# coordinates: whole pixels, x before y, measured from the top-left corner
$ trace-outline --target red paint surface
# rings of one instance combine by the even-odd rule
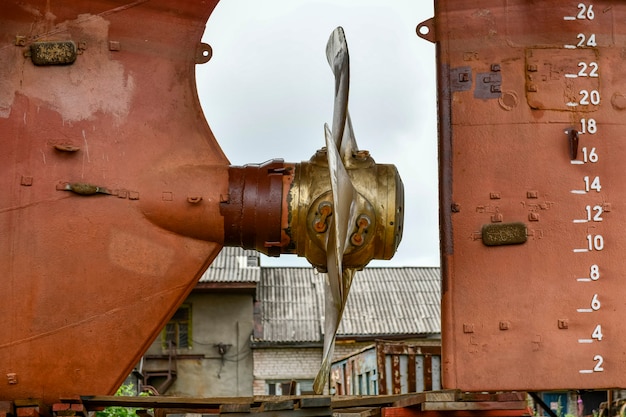
[[[221,248],[223,225],[218,206],[220,195],[228,192],[227,160],[208,128],[196,96],[194,76],[196,53],[206,21],[217,1],[176,0],[126,1],[93,0],[62,2],[35,0],[27,2],[3,1],[0,6],[0,126],[2,149],[0,156],[0,263],[3,301],[0,306],[0,399],[39,398],[51,403],[64,396],[113,393]],[[36,67],[23,55],[31,41],[71,40],[86,47],[73,65]],[[209,221],[199,233],[205,241],[173,232],[152,223],[156,207],[165,215],[184,223],[191,210],[202,211],[189,216],[190,225],[201,224],[200,217]],[[56,189],[59,183],[89,183],[115,191],[117,195],[82,196]],[[25,37],[25,47],[15,45],[17,35]],[[203,196],[199,204],[188,203],[194,196]],[[75,152],[59,151],[55,145],[63,149],[80,148]]]
[[[558,1],[544,2],[476,0],[438,0],[433,27],[438,45],[441,177],[444,386],[474,391],[510,390],[597,389],[623,386],[623,376],[626,371],[626,347],[621,336],[626,331],[622,276],[624,272],[623,255],[626,250],[624,204],[626,200],[623,164],[626,153],[623,136],[625,78],[623,74],[626,5],[617,1]],[[527,242],[522,244],[486,247],[482,242],[480,230],[486,224],[521,222],[527,225]],[[571,164],[567,129],[583,130],[582,119],[595,119],[597,132],[580,134],[577,164]],[[483,98],[477,91],[495,76],[501,76],[497,97]],[[602,221],[587,220],[586,206],[602,208]],[[599,93],[600,103],[583,103],[584,91]],[[585,190],[585,178],[599,178],[601,189]],[[586,282],[577,279],[589,277],[597,265],[600,279]],[[588,41],[593,33],[596,45],[579,44],[581,33]],[[597,155],[597,160],[584,162],[584,149]],[[602,341],[591,336],[599,324],[603,333]],[[592,77],[589,69],[597,64],[599,77]],[[571,78],[583,69],[581,63],[587,66],[586,75]],[[471,70],[471,77],[461,75]],[[588,235],[594,247],[589,248]]]

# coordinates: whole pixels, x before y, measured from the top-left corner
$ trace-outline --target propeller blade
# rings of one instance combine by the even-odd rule
[[[326,247],[327,257],[327,276],[325,288],[325,311],[324,344],[322,365],[314,383],[314,392],[321,394],[326,384],[330,369],[336,335],[347,299],[355,270],[350,268],[344,269],[342,262],[343,256],[349,243],[350,225],[356,223],[355,205],[358,195],[343,164],[338,151],[333,145],[333,138],[327,124],[325,126],[325,132],[333,202],[332,226],[329,230]]]
[[[335,77],[335,92],[332,127],[333,141],[338,150],[340,149],[347,117],[348,96],[349,90],[349,57],[347,44],[342,26],[336,28],[331,34],[327,43],[326,50],[327,59]]]
[[[358,150],[349,112],[347,114],[346,123],[340,147],[340,152],[341,158],[345,165],[350,164],[351,158],[355,155]]]

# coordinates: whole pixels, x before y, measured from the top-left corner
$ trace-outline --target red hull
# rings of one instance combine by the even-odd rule
[[[0,263],[4,295],[0,310],[0,400],[36,397],[50,403],[68,395],[113,393],[222,247],[223,221],[218,208],[220,195],[228,192],[227,160],[209,129],[198,102],[194,77],[196,61],[203,59],[200,41],[205,24],[217,1],[176,0],[124,1],[90,0],[57,2],[34,0],[27,3],[9,0],[0,3],[0,126],[2,149],[0,153]],[[216,219],[206,226],[209,242],[182,236],[156,226],[147,217],[156,206],[182,207],[193,203],[202,218]],[[26,54],[31,44],[44,41],[74,42],[80,51],[73,64],[36,66]],[[100,187],[98,194],[84,196],[63,189],[80,182]],[[207,204],[193,200],[200,194]],[[203,175],[185,175],[192,171]]]

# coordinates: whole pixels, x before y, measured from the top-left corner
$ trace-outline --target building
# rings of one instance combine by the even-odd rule
[[[321,362],[323,335],[324,300],[323,285],[325,276],[310,268],[260,267],[258,253],[235,248],[224,248],[144,357],[141,369],[145,383],[161,393],[199,397],[296,394],[309,393]],[[438,268],[368,268],[356,274],[338,334],[334,358],[340,359],[371,346],[376,340],[409,341],[440,347],[440,289]]]

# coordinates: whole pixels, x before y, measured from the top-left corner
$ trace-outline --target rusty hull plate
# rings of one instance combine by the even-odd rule
[[[178,235],[158,227],[146,219],[143,212],[148,201],[165,201],[167,195],[185,202],[189,195],[203,195],[207,201],[227,192],[227,160],[210,131],[202,113],[195,89],[195,62],[206,20],[218,1],[176,0],[127,1],[93,0],[54,2],[43,0],[21,1],[0,1],[0,126],[2,149],[0,153],[0,264],[3,300],[0,309],[0,400],[37,398],[49,403],[68,396],[113,393],[221,248],[218,238],[212,243]],[[79,52],[73,64],[37,66],[24,54],[33,42],[75,42]],[[166,174],[180,167],[201,167],[210,165],[224,167],[224,175],[171,182]],[[66,190],[69,183],[98,186],[94,195],[80,195]],[[211,229],[224,233],[216,203]]]
[[[619,1],[438,0],[435,4],[434,35],[430,35],[438,44],[442,245],[444,386],[470,391],[584,389],[623,387],[626,370],[626,300],[622,278],[626,271],[623,260],[626,249],[626,186],[624,125],[626,118],[626,55],[622,46],[626,39],[626,3]],[[486,226],[507,234],[498,224],[524,224],[526,237],[516,244],[485,246],[481,232]],[[576,153],[569,148],[574,136],[567,133],[573,129],[579,131]],[[499,84],[494,84],[493,72],[498,74]]]

